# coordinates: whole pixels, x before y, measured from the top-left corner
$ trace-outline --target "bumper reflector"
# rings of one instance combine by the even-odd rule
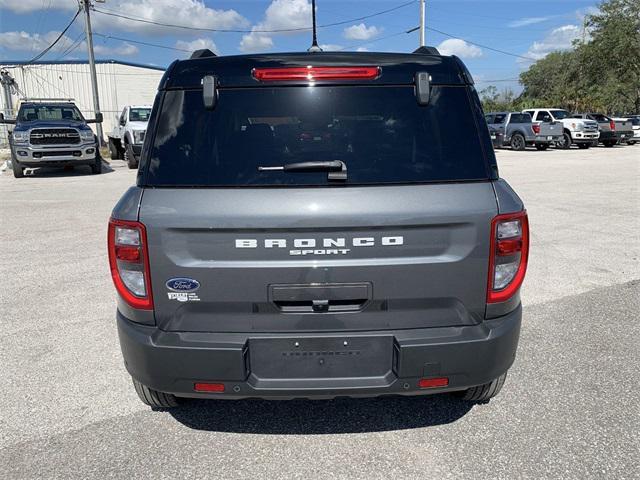
[[[224,384],[220,383],[194,383],[194,390],[198,392],[224,392],[225,388]]]
[[[435,378],[424,378],[419,380],[418,384],[419,388],[433,388],[444,387],[448,386],[449,382],[448,377],[439,377]]]

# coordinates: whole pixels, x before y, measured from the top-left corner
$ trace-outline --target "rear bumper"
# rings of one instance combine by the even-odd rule
[[[251,397],[280,399],[301,398],[330,398],[340,396],[375,396],[391,394],[415,395],[461,390],[491,381],[507,371],[514,361],[519,337],[522,311],[519,305],[516,310],[504,316],[474,326],[367,332],[330,332],[302,334],[253,334],[166,332],[157,328],[133,323],[117,313],[119,338],[127,371],[137,380],[153,389],[185,397],[238,399]],[[303,345],[328,339],[336,345],[358,345],[363,357],[353,357],[353,372],[347,368],[327,379],[317,375],[317,362],[331,364],[337,351],[305,351]],[[296,372],[302,371],[300,362],[307,362],[316,374],[309,378],[283,370],[274,378],[261,377],[259,372],[264,370],[264,363],[252,365],[252,355],[264,362],[264,347],[259,354],[257,344],[264,346],[269,339],[276,339],[278,346],[273,353],[274,362],[282,363],[282,356],[289,356]],[[388,343],[390,347],[381,358],[369,360],[382,366],[378,374],[371,376],[356,376],[354,372],[363,370],[362,360],[372,353],[366,351],[369,339],[376,339],[376,345]],[[422,389],[418,387],[419,378],[448,377],[449,385],[443,388]],[[196,393],[193,388],[196,382],[224,383],[224,393]],[[303,350],[294,350],[297,342]]]
[[[536,135],[534,139],[531,143],[536,144],[549,144],[557,142],[561,140],[563,136],[559,135]]]

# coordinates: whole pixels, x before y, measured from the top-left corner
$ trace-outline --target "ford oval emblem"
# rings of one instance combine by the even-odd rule
[[[166,287],[170,290],[176,292],[192,292],[196,291],[200,287],[200,283],[196,279],[186,278],[181,277],[179,278],[175,278],[169,279],[166,283]]]

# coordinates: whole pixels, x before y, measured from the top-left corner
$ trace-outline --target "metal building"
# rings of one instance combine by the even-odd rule
[[[13,94],[11,109],[15,112],[20,98],[56,98],[73,99],[85,118],[94,118],[94,113],[88,61],[44,61],[27,65],[22,62],[0,62],[0,69],[7,70],[14,79],[21,94]],[[165,68],[116,60],[96,60],[96,67],[101,111],[104,117],[103,130],[106,135],[111,131],[125,105],[134,104],[152,104],[157,88]],[[1,108],[3,112],[7,111],[3,96],[0,95]],[[6,142],[6,137],[0,131],[0,143]]]

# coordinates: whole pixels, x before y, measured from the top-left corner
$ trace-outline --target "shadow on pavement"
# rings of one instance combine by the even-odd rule
[[[192,429],[217,432],[292,435],[297,434],[328,434],[378,432],[418,428],[446,424],[456,421],[470,411],[473,405],[446,394],[439,395],[406,397],[398,396],[358,399],[342,398],[330,400],[306,400],[272,401],[253,399],[236,401],[228,400],[186,400],[184,404],[169,412],[177,421]]]
[[[25,178],[34,177],[40,177],[44,178],[51,177],[68,177],[92,175],[90,166],[82,165],[69,167],[49,167],[27,168],[25,172]],[[101,174],[113,173],[114,169],[110,165],[103,161]]]

